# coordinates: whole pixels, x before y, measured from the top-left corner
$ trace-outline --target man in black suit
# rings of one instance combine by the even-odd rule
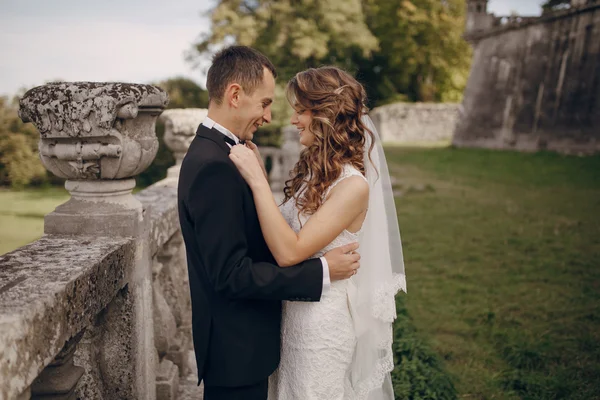
[[[278,367],[280,351],[281,300],[319,301],[323,292],[328,290],[331,281],[349,278],[359,266],[356,243],[333,250],[320,259],[311,259],[292,267],[278,267],[263,238],[251,191],[228,156],[230,148],[241,140],[251,140],[258,127],[271,121],[271,106],[274,96],[276,71],[270,61],[256,50],[242,46],[232,46],[221,51],[215,56],[207,78],[207,87],[210,99],[208,118],[201,124],[182,164],[179,180],[178,201],[180,223],[186,247],[192,303],[193,335],[199,379],[205,383],[205,400],[265,400],[267,396],[267,378]]]

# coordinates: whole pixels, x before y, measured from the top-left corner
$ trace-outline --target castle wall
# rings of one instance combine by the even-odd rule
[[[529,19],[523,23],[500,27],[467,38],[474,42],[473,62],[459,118],[453,137],[453,143],[458,146],[501,148],[513,148],[521,150],[547,149],[566,152],[588,153],[600,151],[600,3],[596,1],[585,7],[544,16],[535,21]]]

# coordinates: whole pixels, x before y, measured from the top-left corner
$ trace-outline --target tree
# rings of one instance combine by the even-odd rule
[[[232,43],[252,46],[267,55],[277,67],[282,81],[286,81],[297,72],[308,67],[330,64],[337,65],[356,75],[366,87],[373,105],[396,101],[458,101],[466,84],[470,60],[470,47],[461,37],[464,30],[465,0],[333,0],[329,1],[307,0],[219,0],[211,15],[211,32],[195,45],[196,57],[204,56],[220,46]],[[273,118],[283,124],[288,116],[276,110]]]
[[[352,70],[354,66],[352,60],[355,54],[367,57],[377,49],[377,41],[366,25],[360,0],[228,0],[220,0],[211,12],[211,31],[196,44],[191,59],[206,57],[215,49],[225,44],[233,43],[251,46],[262,52],[277,66],[280,87],[296,73],[306,68],[327,64],[333,64]],[[286,109],[274,110],[273,118],[276,125],[285,123],[288,117]]]
[[[377,48],[377,41],[365,24],[360,0],[330,0],[326,1],[310,0],[220,0],[211,14],[211,32],[195,45],[197,56],[203,56],[210,52],[211,46],[230,42],[254,47],[268,56],[277,67],[282,80],[286,81],[301,69],[325,63],[345,65],[353,52],[358,51],[366,57]]]
[[[542,4],[542,8],[544,12],[554,11],[562,9],[569,8],[570,6],[571,0],[547,0],[546,2]]]
[[[165,90],[168,94],[170,99],[167,108],[208,108],[208,92],[200,87],[197,83],[190,79],[182,77],[173,77],[155,84]]]
[[[46,174],[46,170],[41,163],[37,153],[32,149],[28,139],[24,134],[12,133],[0,139],[0,164],[2,167],[0,174],[2,181],[14,188],[22,188],[30,184],[34,179],[43,180]]]
[[[37,154],[37,144],[39,140],[39,135],[36,129],[30,124],[24,124],[17,115],[16,98],[11,102],[5,97],[0,97],[0,185],[21,188],[28,185],[33,181],[37,183],[42,183],[47,181],[47,173],[40,160]]]
[[[369,59],[358,59],[359,77],[365,83],[373,104],[382,104],[397,101],[460,101],[467,80],[471,56],[470,47],[462,38],[466,8],[464,0],[365,0],[365,12],[368,25],[379,41],[380,49]]]

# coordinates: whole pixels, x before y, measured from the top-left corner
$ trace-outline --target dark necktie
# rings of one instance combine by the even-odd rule
[[[236,144],[236,142],[234,140],[223,134],[223,138],[225,142],[232,146],[235,146]],[[240,144],[244,145],[245,143],[245,141],[241,141],[240,139],[239,145]]]

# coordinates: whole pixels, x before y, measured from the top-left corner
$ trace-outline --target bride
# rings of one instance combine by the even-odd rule
[[[349,74],[335,67],[321,67],[300,72],[287,85],[287,97],[295,112],[290,122],[299,129],[300,142],[304,147],[284,190],[285,199],[279,209],[270,190],[256,147],[250,143],[233,147],[230,157],[252,190],[263,234],[269,248],[280,266],[289,266],[307,258],[319,257],[329,250],[359,240],[362,268],[353,278],[332,283],[319,302],[283,302],[281,360],[277,371],[270,377],[269,400],[348,400],[394,400],[390,374],[393,368],[392,341],[392,323],[396,316],[394,295],[401,289],[406,291],[403,260],[394,202],[384,153],[375,128],[366,113],[364,88]]]

